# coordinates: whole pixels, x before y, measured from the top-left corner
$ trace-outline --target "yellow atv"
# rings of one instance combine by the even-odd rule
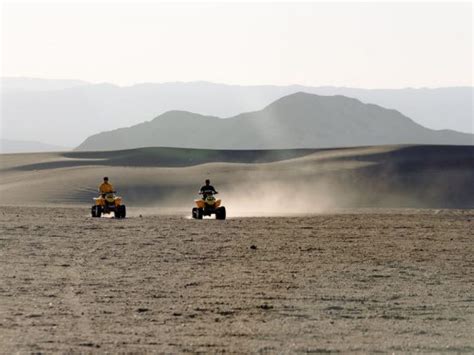
[[[216,199],[213,192],[206,192],[202,199],[195,200],[197,207],[192,208],[192,217],[195,219],[203,219],[203,216],[210,216],[214,213],[217,220],[226,220],[226,210],[224,206],[221,206],[221,199]]]
[[[92,217],[101,217],[102,214],[107,214],[114,213],[115,218],[126,218],[126,206],[122,202],[122,198],[115,195],[115,191],[109,193],[103,194],[99,197],[95,198],[94,197],[95,203],[92,207],[91,211]]]

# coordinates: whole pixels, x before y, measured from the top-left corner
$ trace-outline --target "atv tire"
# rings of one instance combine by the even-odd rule
[[[126,207],[125,205],[121,205],[120,207],[119,205],[119,209],[121,217],[121,218],[125,218],[126,216]]]
[[[117,206],[114,212],[114,214],[115,218],[119,219],[127,217],[126,216],[126,209],[125,205],[119,205],[121,206]]]
[[[199,208],[193,208],[192,211],[192,217],[195,219],[203,219],[203,209]]]
[[[93,207],[92,205],[91,213],[92,217],[96,218],[100,218],[102,213],[101,206],[95,205]]]
[[[216,211],[216,219],[221,220],[225,220],[226,218],[226,211],[225,207],[219,207]]]

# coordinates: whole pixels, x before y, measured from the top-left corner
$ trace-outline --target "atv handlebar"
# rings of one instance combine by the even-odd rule
[[[217,191],[213,192],[213,191],[204,192],[200,191],[199,193],[200,195],[207,194],[218,194],[218,192]]]

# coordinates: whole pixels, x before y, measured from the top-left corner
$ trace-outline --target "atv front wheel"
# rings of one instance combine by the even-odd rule
[[[226,211],[225,207],[219,207],[216,211],[216,219],[221,220],[225,220],[226,218]]]
[[[125,218],[126,214],[126,209],[125,205],[119,205],[121,206],[117,206],[114,212],[114,214],[115,218],[119,219],[121,218]]]
[[[101,217],[102,212],[101,208],[102,207],[98,205],[94,205],[93,207],[92,205],[91,213],[92,217],[96,218]]]
[[[119,210],[121,218],[125,218],[126,216],[126,207],[125,205],[121,205],[120,207],[119,205]]]
[[[196,208],[196,207],[192,209],[192,217],[195,219],[202,219],[203,217],[203,209],[201,208]]]

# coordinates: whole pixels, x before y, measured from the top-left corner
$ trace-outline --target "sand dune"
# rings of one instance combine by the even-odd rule
[[[162,148],[146,148],[134,150],[111,152],[76,152],[41,154],[21,154],[1,155],[0,186],[0,203],[19,205],[66,204],[89,205],[102,176],[108,175],[128,205],[137,207],[178,208],[188,211],[196,192],[204,179],[210,177],[232,213],[254,213],[258,214],[318,212],[330,208],[359,207],[455,207],[459,208],[474,207],[474,146],[384,146],[343,149],[263,151],[220,151]]]

